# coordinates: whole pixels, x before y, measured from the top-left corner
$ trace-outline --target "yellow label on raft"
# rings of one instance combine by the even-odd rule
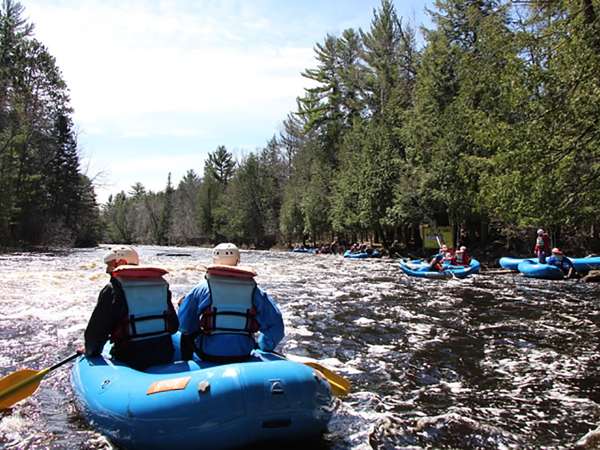
[[[147,391],[147,395],[149,395],[161,392],[176,390],[181,390],[185,389],[191,378],[189,375],[188,377],[184,377],[157,381],[151,384]]]

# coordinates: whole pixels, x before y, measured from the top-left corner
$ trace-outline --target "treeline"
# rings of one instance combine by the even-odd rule
[[[589,249],[598,244],[600,184],[600,1],[594,0],[508,2],[487,0],[437,0],[431,13],[433,28],[423,31],[424,43],[418,47],[415,28],[398,16],[390,0],[382,0],[367,30],[346,29],[338,36],[327,35],[315,48],[315,65],[301,74],[313,82],[284,121],[281,131],[262,148],[236,162],[225,145],[210,153],[201,174],[192,170],[174,187],[169,176],[164,192],[149,192],[140,183],[110,198],[99,216],[91,181],[81,173],[67,87],[49,51],[33,37],[33,27],[23,19],[23,6],[12,0],[3,0],[0,10],[0,245],[54,243],[91,246],[98,238],[118,242],[170,244],[199,244],[225,240],[266,248],[276,243],[330,241],[335,235],[349,240],[370,238],[385,244],[397,239],[408,245],[419,246],[418,224],[451,225],[468,245],[486,244],[498,238],[509,242],[531,226],[549,229],[562,246],[567,235]]]
[[[600,3],[594,0],[512,2],[484,0],[437,0],[431,15],[435,28],[423,31],[425,44],[418,48],[415,29],[398,16],[390,0],[382,0],[367,31],[347,29],[339,36],[328,35],[315,46],[316,64],[301,74],[314,83],[297,102],[297,108],[283,121],[283,130],[262,149],[235,163],[226,147],[219,147],[208,159],[201,176],[190,170],[176,189],[169,183],[164,193],[146,193],[142,185],[113,197],[103,211],[112,241],[182,244],[225,239],[264,247],[274,243],[328,240],[337,235],[352,239],[370,237],[387,244],[394,239],[418,246],[418,224],[451,225],[472,245],[484,245],[500,237],[505,242],[532,226],[550,229],[558,242],[569,236],[588,248],[597,243],[600,205]]]
[[[82,246],[95,245],[100,235],[99,214],[92,183],[80,170],[77,142],[72,120],[68,90],[54,59],[43,45],[33,37],[33,25],[24,20],[24,9],[19,3],[11,0],[3,0],[0,6],[0,246],[53,244]]]

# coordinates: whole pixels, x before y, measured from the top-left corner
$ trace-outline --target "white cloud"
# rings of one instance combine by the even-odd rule
[[[32,21],[36,24],[36,36],[47,45],[57,61],[71,90],[76,119],[83,129],[94,133],[114,121],[126,123],[129,118],[146,114],[171,112],[206,113],[229,113],[234,117],[252,113],[258,108],[280,118],[293,108],[294,97],[301,94],[306,83],[299,72],[313,63],[312,47],[281,47],[266,40],[257,40],[256,35],[271,25],[268,19],[254,16],[251,9],[235,4],[209,8],[206,14],[192,14],[189,10],[173,8],[174,4],[154,4],[150,2],[122,2],[117,5],[105,2],[85,1],[25,5]],[[160,124],[156,124],[155,131],[160,133]]]

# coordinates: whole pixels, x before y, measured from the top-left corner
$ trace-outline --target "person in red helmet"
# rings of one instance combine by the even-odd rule
[[[566,278],[571,278],[576,273],[573,265],[569,258],[565,257],[562,251],[558,248],[553,248],[551,252],[553,254],[547,260],[547,264],[556,266],[562,270]]]

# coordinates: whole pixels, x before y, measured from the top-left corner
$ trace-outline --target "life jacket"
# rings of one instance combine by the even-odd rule
[[[210,305],[200,317],[200,329],[204,335],[229,334],[237,334],[250,336],[253,340],[253,334],[259,331],[259,325],[256,319],[256,311],[253,300],[256,283],[253,278],[257,275],[251,268],[222,265],[212,265],[207,268],[206,278],[209,289],[211,301]]]
[[[438,255],[434,256],[434,260],[430,263],[430,270],[435,271],[441,272],[443,269],[443,256],[440,254],[436,254]]]
[[[161,277],[168,272],[158,267],[124,265],[116,268],[111,275],[118,280],[119,284],[122,289],[128,310],[126,325],[127,332],[125,338],[131,341],[141,341],[169,335],[167,317],[169,309],[168,304],[168,283]]]
[[[467,252],[468,251],[460,252],[462,251],[457,251],[454,255],[453,257],[452,264],[457,265],[469,266],[471,259]]]
[[[465,260],[466,260],[464,253],[465,252],[457,251],[454,256],[454,260],[453,263],[455,263],[457,265],[461,265],[465,264]]]

